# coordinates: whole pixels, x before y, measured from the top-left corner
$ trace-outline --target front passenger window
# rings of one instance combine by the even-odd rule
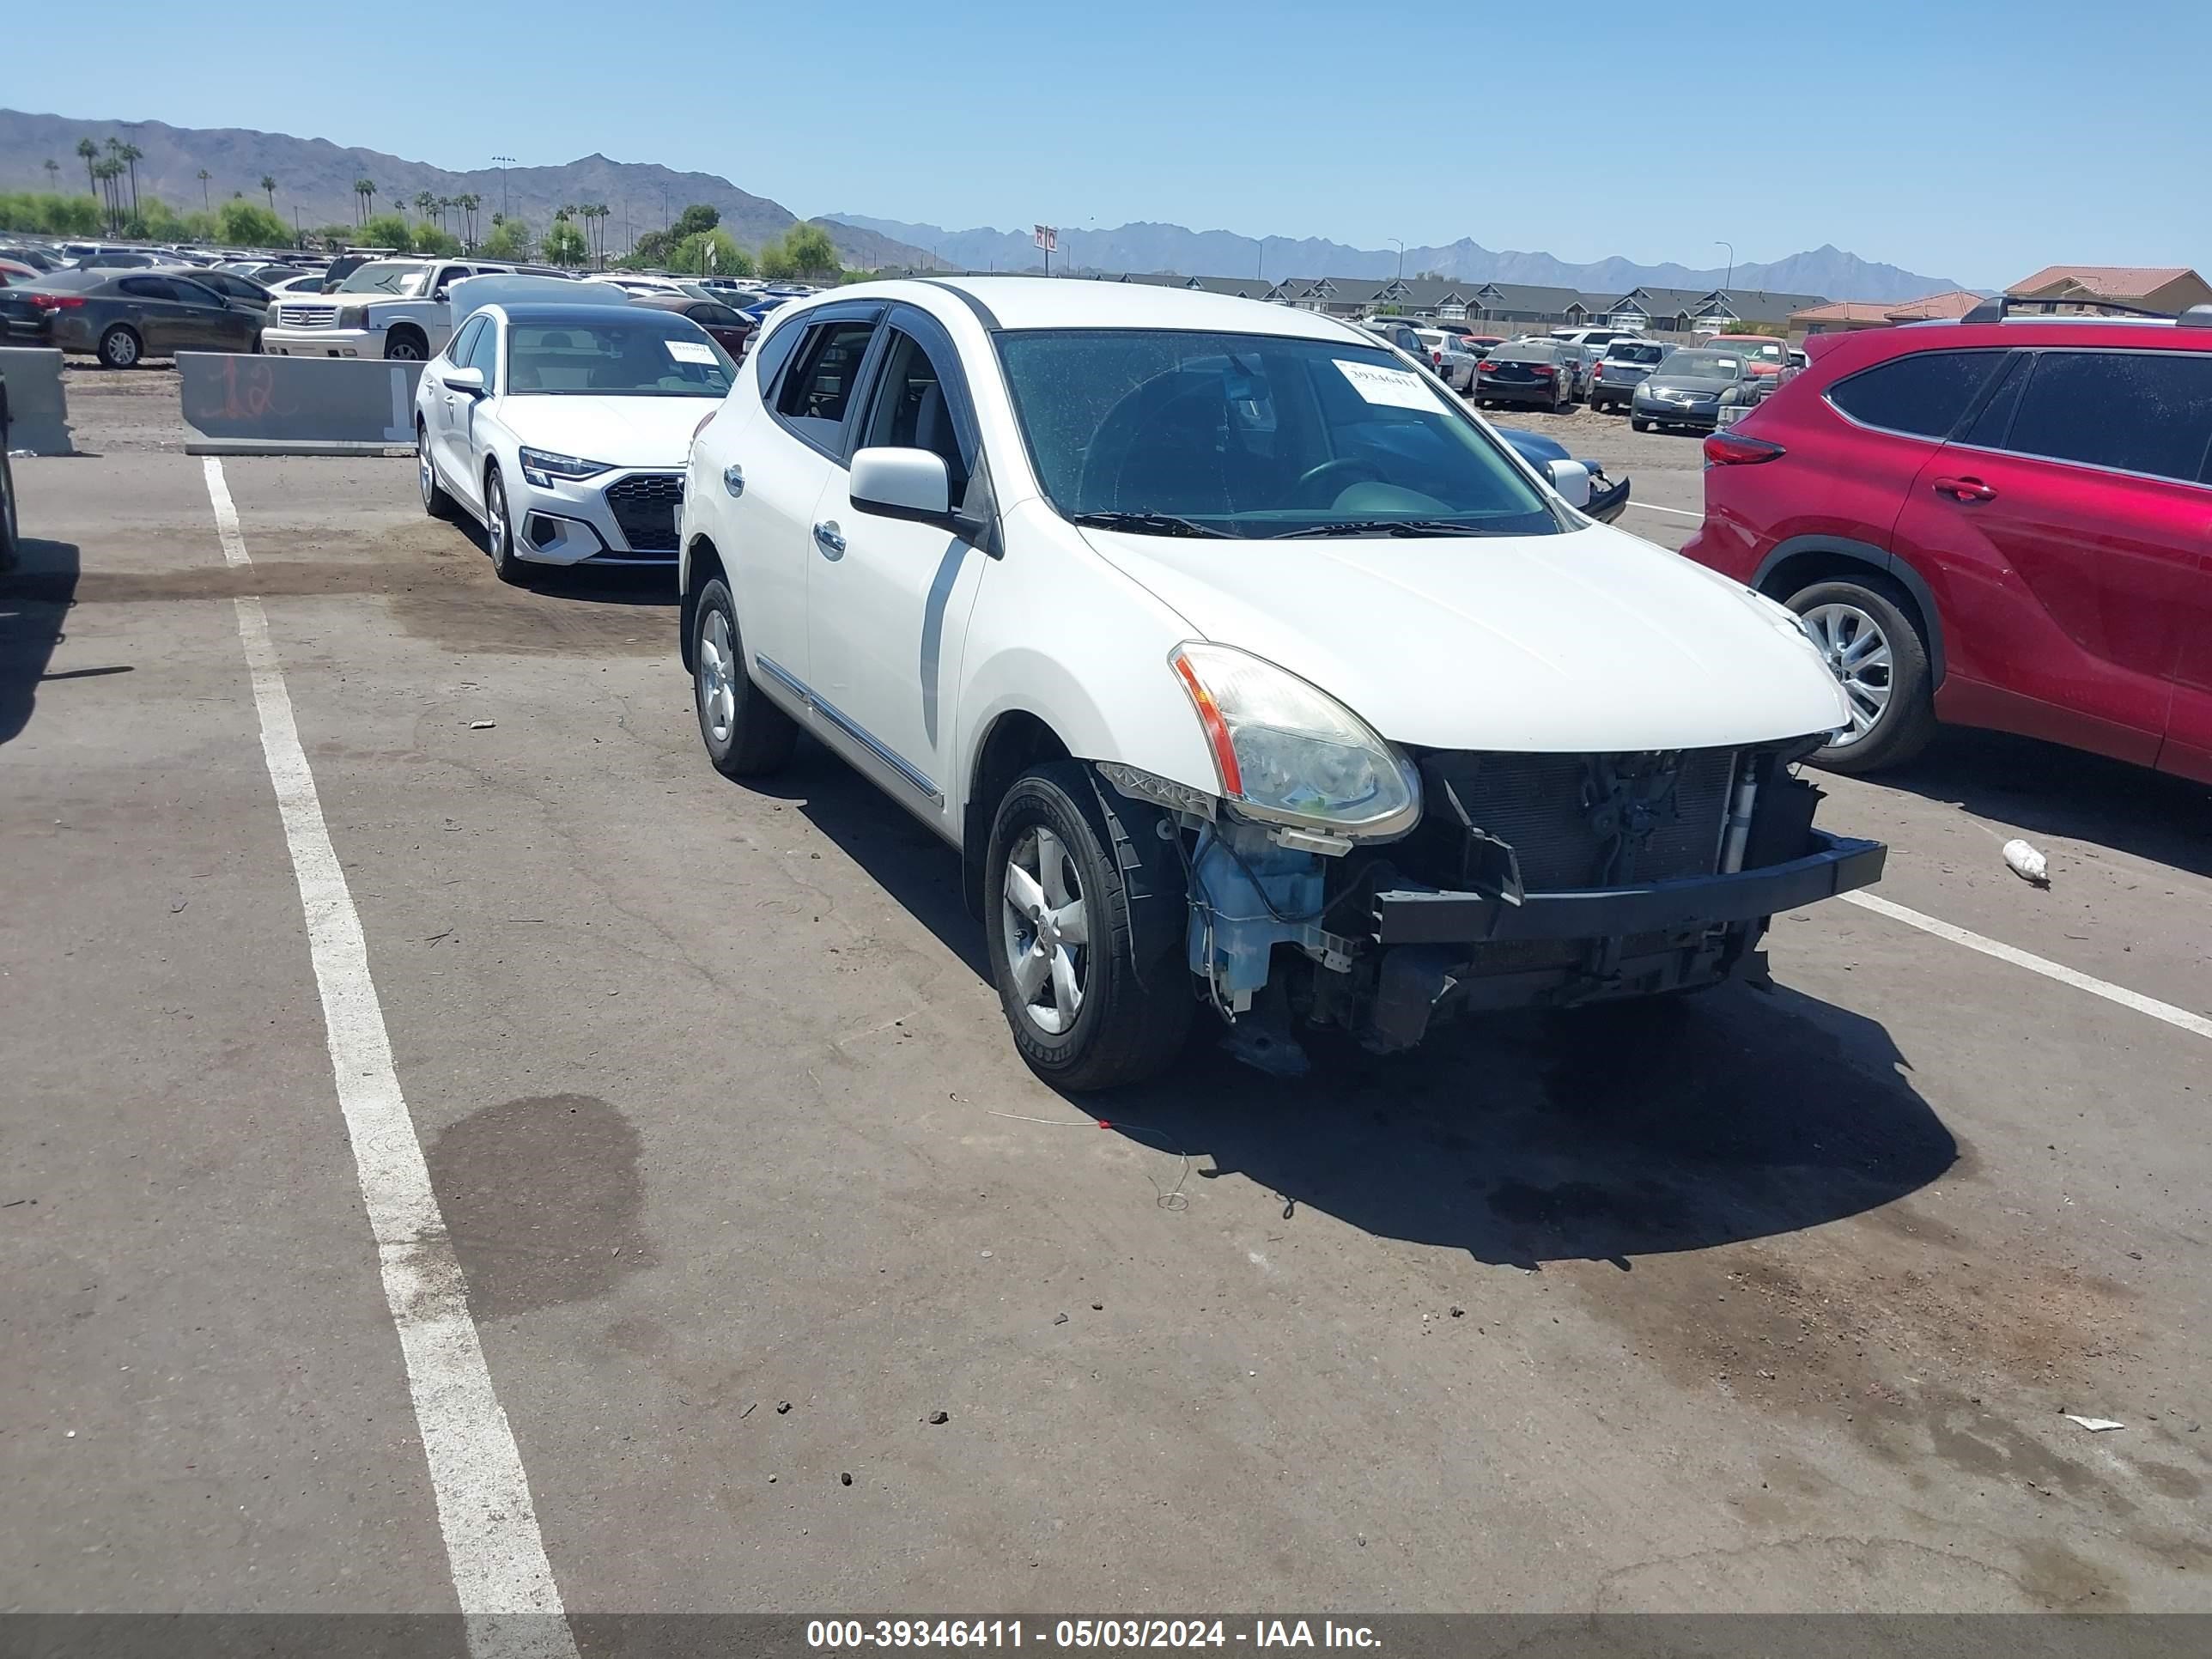
[[[848,320],[822,324],[805,342],[776,399],[776,412],[791,429],[820,447],[839,450],[854,382],[875,330],[872,321]]]
[[[487,317],[478,337],[471,343],[465,361],[466,366],[478,370],[483,376],[486,391],[495,390],[498,354],[499,327]]]
[[[940,374],[925,346],[910,336],[896,329],[891,334],[866,431],[860,447],[891,447],[921,448],[939,455],[946,464],[951,498],[957,502],[963,495],[973,460],[955,428]]]

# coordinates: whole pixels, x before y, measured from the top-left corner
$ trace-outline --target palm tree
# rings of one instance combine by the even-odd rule
[[[54,191],[59,169],[59,163],[49,156],[43,164],[44,169],[47,173],[49,180],[49,192]]]
[[[418,191],[413,199],[413,204],[423,220],[428,222],[436,199],[432,192],[423,190]]]
[[[465,215],[465,240],[472,248],[477,241],[477,214],[480,205],[480,198],[477,193],[470,192],[457,198],[457,203]]]
[[[270,212],[274,213],[274,191],[276,182],[272,174],[264,173],[258,183],[267,195]]]
[[[360,177],[354,181],[353,188],[357,198],[357,222],[365,225],[373,208],[373,203],[377,189],[373,180],[366,177]]]
[[[88,193],[97,194],[97,179],[93,167],[98,154],[98,148],[89,137],[81,137],[76,147],[76,153],[84,161],[88,169]]]
[[[95,178],[100,186],[111,232],[119,227],[123,216],[121,191],[118,182],[125,170],[124,163],[111,156],[97,162],[93,170]]]
[[[203,184],[204,204],[204,210],[212,210],[209,195],[209,184],[211,175],[209,170],[204,167],[198,171],[196,177]]]
[[[135,164],[137,160],[143,159],[144,152],[134,144],[127,143],[117,144],[112,140],[116,158],[124,163],[128,171],[131,209],[131,216],[135,218],[139,213],[139,198],[136,185]]]

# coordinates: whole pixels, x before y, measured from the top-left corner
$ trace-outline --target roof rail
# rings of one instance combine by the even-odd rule
[[[1966,324],[2003,321],[2008,315],[2038,312],[2055,315],[2054,307],[2061,306],[2094,306],[2100,313],[2174,321],[2173,313],[2089,296],[2065,296],[2024,297],[2007,295],[1984,299],[1959,319]]]

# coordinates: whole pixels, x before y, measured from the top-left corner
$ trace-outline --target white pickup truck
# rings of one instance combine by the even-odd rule
[[[511,264],[471,260],[394,259],[364,264],[349,274],[334,293],[279,299],[262,334],[262,349],[269,354],[426,362],[446,344],[452,330],[447,290],[452,284],[471,276],[514,271]]]

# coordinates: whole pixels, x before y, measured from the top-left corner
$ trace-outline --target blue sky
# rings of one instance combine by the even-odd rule
[[[1252,234],[1322,235],[1369,246],[1473,238],[1490,247],[1720,264],[1723,237],[1747,262],[1823,244],[1976,285],[2004,283],[2046,262],[2212,265],[2212,128],[2203,73],[2212,57],[2212,4],[2201,0],[1860,1],[1839,7],[1593,3],[1402,8],[1119,0],[1109,5],[887,3],[672,5],[656,0],[479,0],[439,12],[415,6],[288,4],[216,15],[168,0],[103,0],[100,34],[131,42],[134,71],[118,76],[68,7],[26,6],[10,21],[0,104],[81,117],[261,128],[362,146],[459,169],[500,152],[546,165],[591,153],[713,172],[804,215],[846,210],[955,227],[1158,220]],[[1670,48],[1660,37],[1718,18],[1716,46]]]

